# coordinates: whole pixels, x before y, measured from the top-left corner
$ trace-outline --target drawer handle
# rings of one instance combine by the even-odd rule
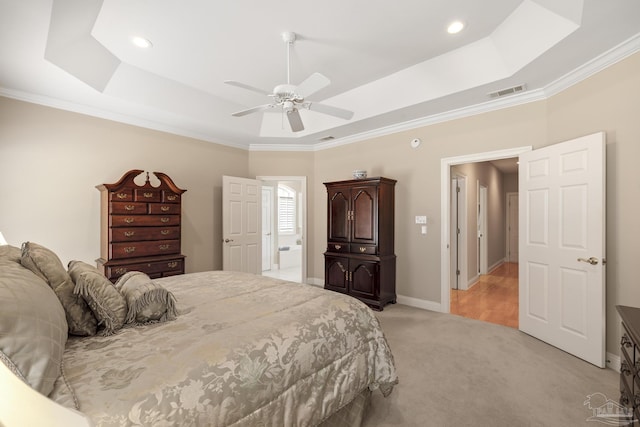
[[[127,268],[123,267],[119,267],[114,270],[114,271],[117,275],[121,275],[126,273],[127,272]]]
[[[151,198],[153,197],[153,193],[149,192],[144,192],[143,195],[145,198]]]
[[[620,345],[628,348],[632,346],[632,342],[629,339],[626,334],[623,334],[623,335],[621,339]]]
[[[167,263],[167,267],[172,268],[173,268],[177,267],[178,263],[179,262],[174,261],[173,262],[169,262]]]
[[[124,252],[128,254],[134,252],[136,249],[136,247],[125,247],[124,250]]]
[[[170,234],[170,230],[164,229],[163,231],[162,229],[160,233],[163,235],[167,235]]]
[[[166,223],[170,221],[170,218],[164,217],[159,220],[163,223]]]
[[[338,244],[334,245],[334,246],[336,250],[340,250],[341,249],[341,245],[337,245]]]
[[[360,252],[362,253],[366,252],[366,247],[359,247]]]
[[[166,250],[170,248],[170,245],[168,244],[163,244],[158,246],[160,250]]]
[[[134,218],[128,217],[126,219],[125,217],[123,221],[128,224],[130,224],[134,222]]]
[[[135,206],[133,205],[125,205],[125,210],[129,211],[133,211],[135,208]]]
[[[135,231],[125,231],[124,234],[125,237],[130,237],[134,235],[135,233]]]
[[[122,200],[123,199],[128,199],[128,194],[126,193],[117,193],[116,196],[117,198]]]
[[[166,212],[170,210],[170,207],[166,206],[161,206],[161,211]]]
[[[173,201],[177,200],[177,196],[175,195],[168,195],[166,200]]]

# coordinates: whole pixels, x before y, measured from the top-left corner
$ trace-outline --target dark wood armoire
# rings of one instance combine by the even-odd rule
[[[325,288],[350,295],[362,301],[374,309],[381,310],[387,304],[396,302],[395,282],[396,278],[396,256],[394,252],[394,195],[396,180],[379,177],[323,183],[327,190],[327,249],[325,253]]]

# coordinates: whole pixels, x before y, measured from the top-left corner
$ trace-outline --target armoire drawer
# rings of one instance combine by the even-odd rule
[[[175,254],[180,252],[180,240],[158,240],[156,241],[132,242],[112,243],[111,248],[111,259],[122,259],[138,257],[144,257],[156,255]]]

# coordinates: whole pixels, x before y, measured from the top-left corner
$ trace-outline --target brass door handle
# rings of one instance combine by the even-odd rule
[[[598,259],[595,257],[591,257],[587,259],[583,258],[578,258],[577,260],[579,261],[588,263],[592,265],[597,265],[598,263]]]

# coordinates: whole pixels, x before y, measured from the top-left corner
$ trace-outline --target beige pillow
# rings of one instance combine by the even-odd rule
[[[15,262],[20,263],[21,257],[21,249],[10,245],[0,245],[0,260],[7,260]]]
[[[128,308],[126,323],[135,323],[140,324],[158,322],[162,322],[175,319],[177,315],[176,302],[174,295],[162,286],[152,281],[145,273],[134,271],[126,273],[117,280],[115,286],[125,298]]]
[[[95,267],[81,261],[70,261],[69,265],[69,274],[75,284],[74,293],[82,296],[89,306],[97,320],[99,325],[105,325],[101,335],[110,335],[120,329],[124,324],[127,311],[127,305],[124,297],[106,277]]]
[[[65,311],[70,334],[84,336],[95,335],[97,328],[97,321],[89,307],[82,297],[73,293],[74,283],[56,254],[47,248],[32,242],[25,242],[22,246],[21,264],[47,282],[59,299]]]
[[[54,383],[61,373],[61,363],[67,338],[68,327],[63,307],[53,291],[43,280],[17,262],[0,259],[0,361],[4,362],[15,374],[45,396],[52,391]]]

